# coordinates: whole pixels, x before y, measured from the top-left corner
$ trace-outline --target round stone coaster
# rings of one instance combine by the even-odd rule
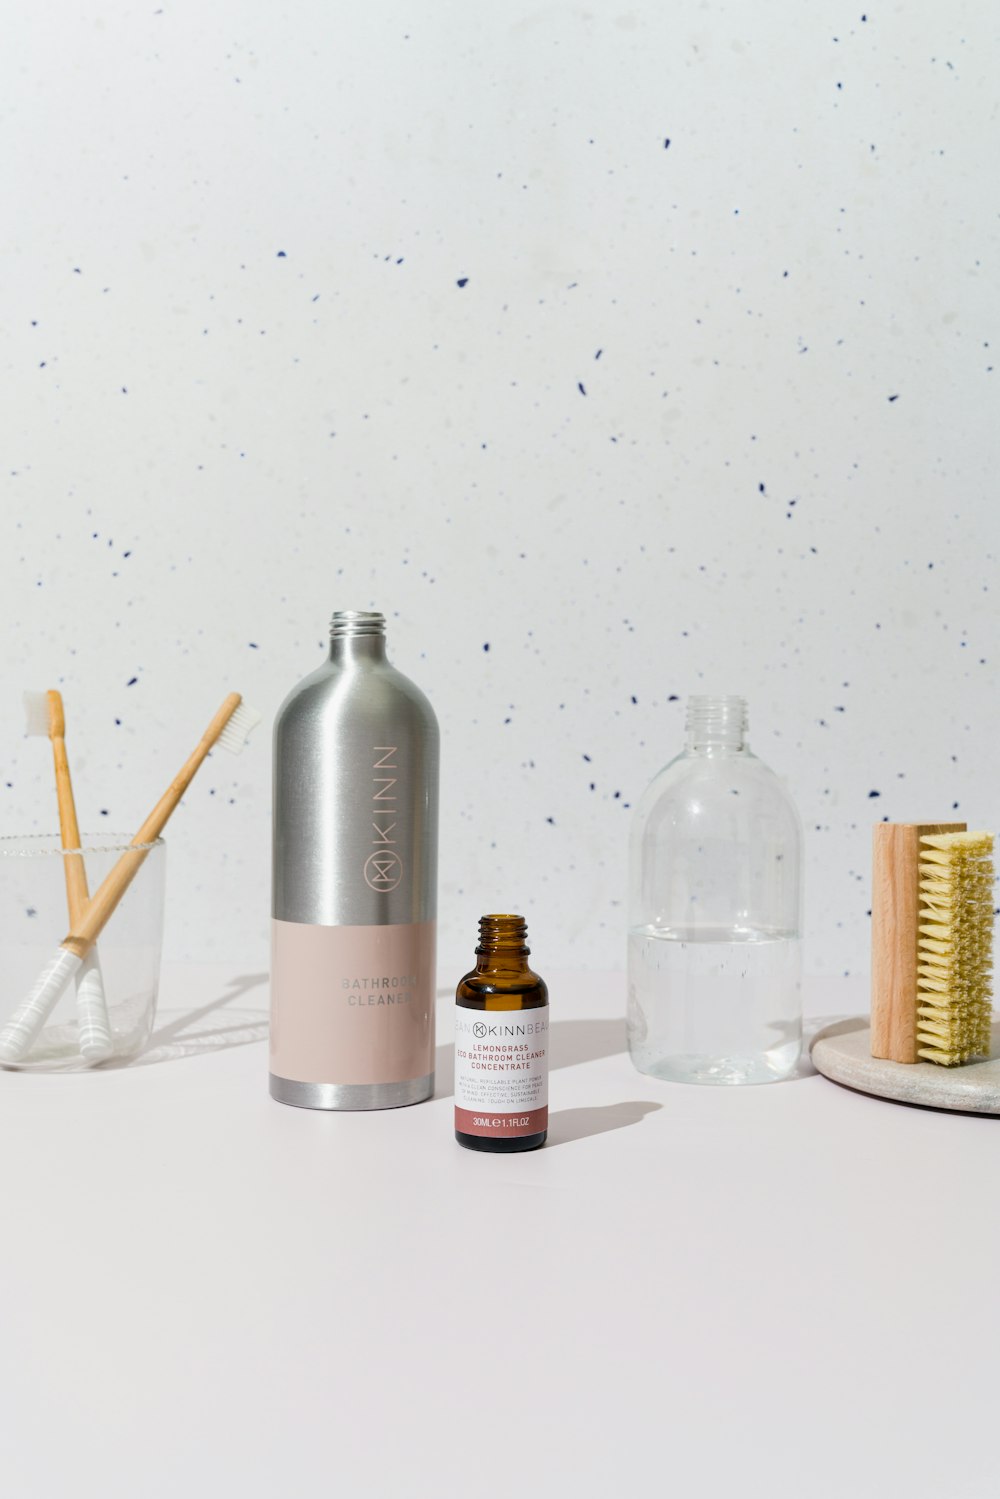
[[[873,1058],[870,1053],[870,1027],[866,1018],[858,1017],[828,1026],[817,1034],[811,1044],[811,1059],[817,1070],[831,1080],[874,1096],[926,1107],[1000,1116],[1000,1021],[993,1025],[991,1037],[991,1054],[989,1058],[954,1067],[945,1067],[927,1062],[904,1064]]]

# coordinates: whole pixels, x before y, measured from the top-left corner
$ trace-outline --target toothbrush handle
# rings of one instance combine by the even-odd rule
[[[71,978],[81,967],[81,957],[61,946],[41,973],[32,989],[0,1030],[0,1063],[10,1064],[20,1061],[29,1050],[54,1006]]]
[[[69,917],[71,928],[83,918],[90,897],[83,853],[72,854],[82,846],[64,734],[57,732],[51,736],[62,847],[65,853],[64,867]],[[113,1054],[113,1041],[98,954],[95,947],[88,952],[76,981],[79,1046],[84,1060],[93,1065],[106,1060]],[[61,695],[50,693],[50,703],[55,696],[57,710],[55,728],[61,728],[65,722]]]
[[[65,740],[62,736],[52,738],[57,798],[62,846],[64,851],[79,850],[81,842]],[[66,857],[64,863],[68,905],[71,927],[82,917],[89,898],[89,894],[83,855]]]
[[[141,846],[155,842],[197,771],[242,700],[240,693],[232,693],[227,696],[192,753],[132,840],[132,847],[124,852],[98,888],[79,922],[73,922],[63,945],[82,958],[97,939],[145,859],[148,848]]]
[[[106,1060],[112,1056],[114,1049],[109,1016],[96,944],[87,954],[76,977],[77,1020],[80,1051],[85,1061],[92,1065]]]
[[[132,840],[134,844],[150,843],[156,839],[180,801],[198,769],[216,742],[242,701],[241,694],[229,693],[210,722],[196,747]]]

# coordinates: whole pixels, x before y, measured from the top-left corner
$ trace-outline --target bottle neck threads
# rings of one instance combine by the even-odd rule
[[[687,703],[686,734],[687,751],[727,750],[737,752],[747,748],[748,718],[746,699],[736,696],[706,696],[690,696]]]
[[[479,923],[479,940],[476,950],[478,971],[500,968],[524,968],[530,951],[527,943],[527,928],[525,919],[521,915],[509,914],[495,914],[482,916]]]
[[[330,624],[330,659],[339,663],[354,660],[385,660],[385,619],[381,612],[347,610],[334,612]]]

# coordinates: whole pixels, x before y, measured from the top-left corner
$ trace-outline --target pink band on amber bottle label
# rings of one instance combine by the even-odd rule
[[[434,970],[436,922],[402,925],[328,926],[272,920],[270,1070],[274,1076],[295,1081],[342,1084],[378,1084],[410,1081],[434,1072]]]
[[[512,1138],[528,1136],[545,1132],[548,1126],[548,1106],[520,1114],[493,1114],[463,1109],[455,1106],[455,1129],[460,1133],[489,1138]]]

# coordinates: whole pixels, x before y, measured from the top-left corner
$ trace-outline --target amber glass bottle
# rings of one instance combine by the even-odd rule
[[[526,923],[520,915],[500,914],[481,917],[476,967],[462,978],[456,992],[455,1063],[455,1130],[457,1142],[469,1149],[493,1152],[525,1151],[544,1145],[548,1119],[548,993],[544,981],[529,968]]]

